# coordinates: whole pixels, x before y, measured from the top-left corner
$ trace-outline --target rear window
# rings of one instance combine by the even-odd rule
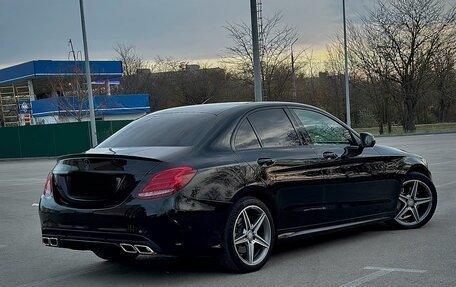
[[[168,114],[152,114],[141,118],[131,123],[114,134],[99,145],[100,148],[117,147],[163,146],[191,146],[199,142],[212,126],[215,119],[215,115],[198,113],[170,113]]]

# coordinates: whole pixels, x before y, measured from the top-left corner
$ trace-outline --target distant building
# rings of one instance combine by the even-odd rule
[[[38,100],[32,102],[32,111],[34,118],[35,124],[48,124],[68,122],[85,121],[89,121],[89,115],[88,100],[81,101],[74,95],[69,97],[57,97]],[[145,114],[150,112],[150,108],[149,95],[145,94],[135,94],[133,95],[111,95],[113,96],[102,95],[94,96],[94,104],[95,116],[97,120],[133,120],[138,118]]]
[[[84,94],[86,90],[85,85],[85,66],[83,61],[62,61],[38,60],[0,69],[0,123],[5,126],[16,126],[20,125],[62,122],[81,120],[86,120],[88,114],[87,107],[87,98]],[[111,85],[119,85],[122,74],[122,61],[90,61],[90,66],[92,78],[92,84],[97,92],[106,96],[95,96],[96,115],[100,119],[133,119],[151,110],[148,101],[148,95],[139,95],[111,96]]]

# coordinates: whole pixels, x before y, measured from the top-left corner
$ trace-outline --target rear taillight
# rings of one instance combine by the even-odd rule
[[[177,167],[162,171],[155,175],[148,181],[146,185],[137,196],[138,198],[143,199],[150,199],[168,196],[175,193],[186,186],[194,176],[196,174],[196,170],[192,168],[188,167]]]
[[[48,197],[52,195],[52,173],[49,173],[46,181],[44,186],[44,190],[43,195],[46,197]]]

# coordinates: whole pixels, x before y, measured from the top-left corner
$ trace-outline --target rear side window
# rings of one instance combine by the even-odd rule
[[[245,119],[244,119],[239,128],[236,134],[235,141],[235,146],[236,150],[242,150],[260,148],[260,145],[258,139],[253,130],[249,122]]]
[[[293,109],[293,110],[307,132],[313,144],[350,144],[352,140],[349,130],[343,126],[339,123],[328,117],[322,114],[315,112],[307,110],[297,109]]]
[[[200,141],[212,127],[216,117],[215,115],[199,113],[160,113],[158,114],[152,114],[141,118],[131,123],[117,132],[102,143],[98,147],[102,148],[113,147],[130,147],[153,146],[192,146]]]
[[[287,115],[286,114],[283,109],[270,109],[258,111],[252,114],[248,117],[260,139],[263,147],[267,148],[270,147],[288,147],[299,146],[300,142],[297,134]]]

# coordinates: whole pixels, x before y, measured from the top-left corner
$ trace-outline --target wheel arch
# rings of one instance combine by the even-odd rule
[[[432,177],[431,173],[427,167],[425,165],[421,164],[414,164],[416,165],[412,165],[408,170],[406,174],[408,174],[412,172],[415,172],[420,173],[424,175],[430,179],[432,179]]]
[[[269,191],[268,188],[255,186],[256,187],[248,187],[243,189],[239,191],[232,197],[231,202],[233,203],[244,197],[254,197],[260,200],[268,207],[275,222],[276,222],[278,214],[278,209],[273,196]]]

